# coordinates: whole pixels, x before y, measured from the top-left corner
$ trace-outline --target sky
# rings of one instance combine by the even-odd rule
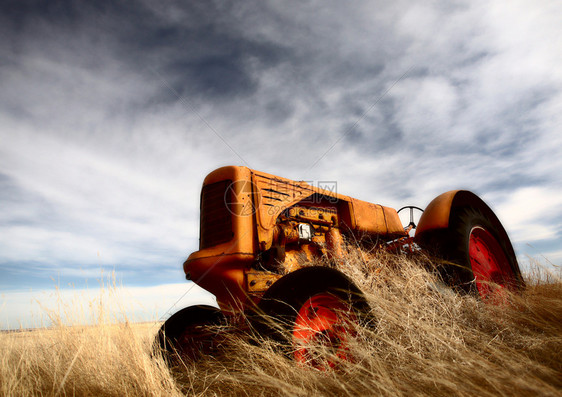
[[[21,1],[0,3],[0,269],[0,324],[29,323],[26,309],[15,302],[33,302],[56,288],[78,292],[99,284],[110,271],[138,300],[160,290],[162,303],[184,293],[202,298],[183,277],[182,262],[198,247],[199,195],[204,175],[223,165],[241,165],[296,180],[336,181],[338,193],[397,208],[407,205],[425,207],[435,196],[452,189],[468,189],[479,195],[495,210],[511,238],[522,267],[535,260],[553,268],[562,265],[562,79],[562,2],[485,0],[457,1],[251,1]]]

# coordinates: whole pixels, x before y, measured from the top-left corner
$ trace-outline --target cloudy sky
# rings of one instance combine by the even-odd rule
[[[433,198],[446,190],[466,188],[480,195],[495,209],[510,234],[521,262],[534,258],[555,265],[562,264],[562,45],[562,3],[558,1],[340,1],[91,1],[2,1],[0,18],[0,289],[5,303],[29,291],[93,285],[108,268],[124,285],[139,289],[183,282],[182,261],[197,248],[199,194],[203,177],[222,165],[242,165],[297,180],[336,181],[340,193],[394,207],[411,204],[423,207]]]

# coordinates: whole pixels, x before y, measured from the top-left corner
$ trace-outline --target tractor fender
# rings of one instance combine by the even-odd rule
[[[443,229],[448,227],[449,223],[450,212],[452,207],[455,196],[461,191],[456,190],[455,191],[451,191],[441,194],[430,202],[424,211],[418,223],[415,234],[417,238],[429,230]]]
[[[492,223],[500,227],[502,237],[508,238],[500,222],[490,207],[480,198],[475,194],[469,191],[463,190],[454,190],[442,194],[431,201],[426,208],[419,221],[416,230],[415,236],[416,240],[423,240],[425,236],[438,231],[447,229],[450,223],[451,215],[455,208],[462,207],[472,207],[480,209]]]

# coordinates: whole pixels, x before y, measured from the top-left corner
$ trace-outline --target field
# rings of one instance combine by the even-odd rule
[[[0,334],[0,394],[7,396],[42,395],[114,396],[161,395],[277,396],[346,395],[402,395],[477,396],[518,395],[562,396],[562,283],[558,275],[547,274],[537,266],[526,276],[527,288],[521,296],[511,296],[509,304],[487,305],[469,296],[460,296],[440,287],[435,277],[419,263],[427,260],[382,255],[365,261],[359,254],[342,265],[344,271],[366,292],[376,321],[371,328],[359,328],[349,347],[353,360],[340,363],[335,370],[323,371],[301,366],[284,356],[270,341],[250,339],[240,334],[230,334],[221,356],[208,358],[196,365],[186,364],[171,373],[160,357],[151,357],[152,340],[159,327],[157,323],[144,324],[116,323],[100,317],[94,326],[58,326],[53,328]]]

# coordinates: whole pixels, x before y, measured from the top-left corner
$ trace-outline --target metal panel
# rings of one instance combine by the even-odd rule
[[[202,190],[201,197],[200,240],[200,249],[202,249],[230,241],[233,237],[232,222],[232,215],[229,210],[227,202],[232,200],[225,200],[225,194],[231,194],[227,189],[229,185],[233,182],[229,180],[225,180],[204,186]]]

